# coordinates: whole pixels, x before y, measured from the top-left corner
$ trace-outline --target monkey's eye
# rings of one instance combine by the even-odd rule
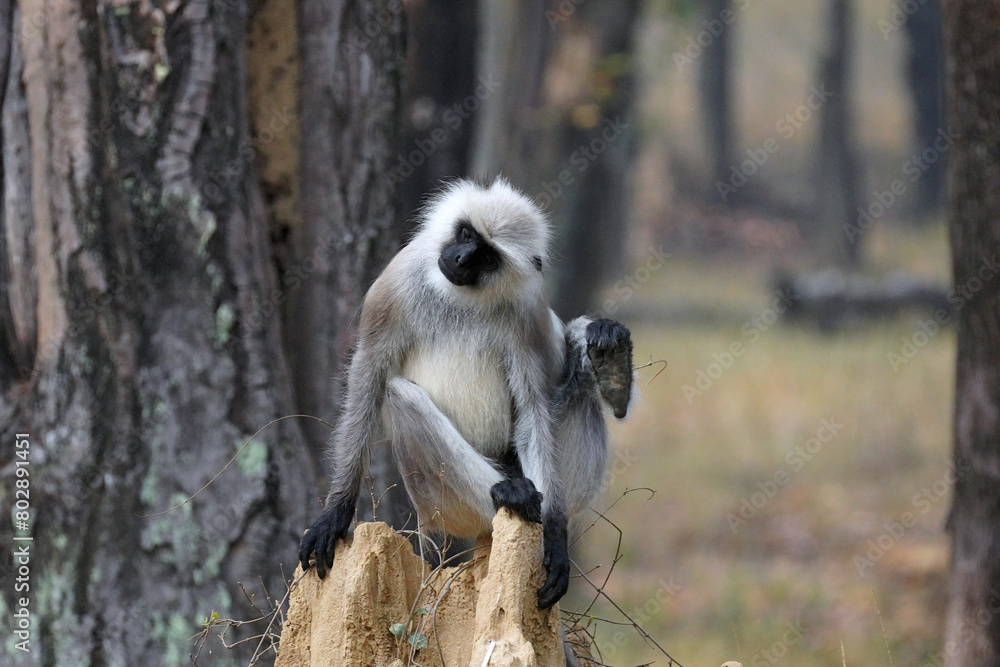
[[[470,242],[475,240],[474,235],[472,231],[469,227],[463,225],[459,228],[458,239],[461,242]]]
[[[499,264],[499,260],[495,254],[491,252],[484,253],[482,260],[483,268],[487,271],[492,271],[498,268]]]

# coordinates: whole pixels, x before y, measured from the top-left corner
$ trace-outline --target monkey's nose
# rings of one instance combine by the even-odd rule
[[[461,244],[463,245],[456,246],[452,255],[453,260],[456,266],[462,267],[469,263],[475,252],[475,247],[470,244]]]

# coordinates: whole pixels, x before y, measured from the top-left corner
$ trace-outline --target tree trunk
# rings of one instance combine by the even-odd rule
[[[409,25],[403,133],[398,152],[388,170],[389,178],[398,184],[397,225],[401,232],[410,231],[413,213],[427,194],[445,179],[467,176],[470,167],[471,144],[477,112],[481,102],[476,96],[477,2],[466,0],[420,0],[407,5]]]
[[[717,195],[715,183],[727,183],[730,177],[729,171],[732,164],[732,122],[730,50],[732,24],[722,18],[732,13],[732,0],[711,0],[704,4],[703,16],[706,24],[721,26],[720,32],[704,50],[699,75],[699,87],[703,122],[711,170],[710,189],[713,195]]]
[[[516,187],[531,190],[536,184],[533,156],[533,138],[538,131],[537,112],[539,92],[552,29],[546,17],[545,4],[531,0],[477,0],[480,41],[477,66],[479,86],[476,93],[480,108],[476,115],[472,149],[470,174],[475,178],[490,179],[502,174]]]
[[[31,516],[27,530],[0,527],[0,541],[30,548],[30,655],[4,645],[3,664],[80,665],[183,664],[206,615],[253,619],[237,581],[266,608],[262,585],[279,600],[296,561],[298,537],[316,512],[318,470],[299,423],[288,419],[268,427],[219,478],[177,510],[156,514],[194,495],[220,471],[248,437],[272,419],[302,411],[332,419],[339,392],[331,381],[350,346],[353,317],[366,286],[394,244],[385,231],[392,223],[391,187],[379,180],[394,143],[402,27],[398,2],[302,2],[303,139],[302,217],[309,223],[296,224],[295,160],[262,166],[269,197],[263,197],[258,163],[297,139],[296,98],[273,114],[247,99],[249,6],[261,7],[289,0],[162,3],[137,0],[72,3],[47,0],[0,0],[0,443],[0,507],[13,506],[16,477],[15,434],[27,434]],[[247,664],[253,644],[228,652],[216,643],[201,664]],[[282,255],[268,237],[290,229],[293,248]],[[13,610],[21,593],[4,584],[3,609]],[[286,359],[286,339],[295,346],[295,374]],[[297,39],[290,30],[263,36],[273,40]],[[314,277],[313,291],[288,292]],[[372,24],[375,37],[354,49]],[[290,304],[287,330],[280,310]],[[274,183],[290,190],[275,196]]]
[[[633,30],[640,12],[641,3],[635,0],[610,4],[587,5],[578,9],[577,39],[585,39],[593,56],[593,70],[586,73],[592,87],[560,111],[563,123],[554,133],[558,138],[557,157],[551,180],[544,185],[543,203],[550,207],[557,236],[553,305],[561,317],[570,318],[595,309],[598,293],[614,272],[619,271],[629,228],[631,168],[635,158],[636,125],[634,121]]]
[[[303,86],[301,104],[303,137],[307,137],[301,159],[301,225],[292,230],[291,272],[285,273],[290,291],[288,314],[289,349],[299,406],[303,411],[329,421],[336,418],[342,394],[343,367],[351,352],[358,314],[366,291],[400,244],[394,225],[394,183],[387,175],[397,153],[400,86],[405,48],[403,6],[401,0],[303,0],[299,3]],[[371,497],[362,496],[359,507],[370,518],[373,500],[395,484],[380,506],[379,518],[399,527],[409,518],[408,503],[388,447],[380,447],[372,454]],[[329,429],[314,423],[306,431],[317,467],[322,470]]]
[[[851,108],[852,86],[850,76],[850,59],[853,51],[852,34],[852,0],[829,0],[829,45],[821,63],[818,84],[829,91],[829,97],[820,110],[820,132],[816,181],[817,198],[815,216],[809,232],[822,250],[836,263],[856,265],[860,257],[860,238],[845,231],[855,225],[859,207],[858,184],[858,165]]]
[[[929,149],[933,150],[944,120],[943,108],[944,86],[943,49],[941,8],[939,0],[925,0],[913,14],[909,15],[904,25],[908,39],[908,68],[907,75],[914,112],[913,152],[918,155]],[[926,162],[926,169],[920,177],[920,186],[916,191],[915,205],[918,215],[926,217],[939,213],[943,204],[945,173],[947,153],[938,151],[937,159]]]
[[[1000,145],[1000,4],[982,0],[950,0],[945,3],[945,21],[949,122],[958,137],[949,155],[949,221],[955,287],[962,300],[958,313],[956,390],[954,424],[956,485],[948,525],[953,538],[951,597],[947,615],[945,649],[949,667],[994,667],[1000,664],[1000,291],[998,285],[1000,266],[1000,161],[995,148]]]

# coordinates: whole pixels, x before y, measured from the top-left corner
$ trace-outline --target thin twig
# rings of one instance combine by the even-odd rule
[[[633,367],[633,370],[639,370],[658,364],[663,364],[659,371],[647,382],[646,386],[648,386],[668,367],[668,361],[661,359],[653,360],[651,355],[648,363],[639,366]]]
[[[683,667],[680,663],[669,654],[651,635],[637,623],[608,595],[584,574],[580,573],[586,581],[620,613],[630,622],[645,640],[657,648],[670,661],[670,665],[678,667]]]

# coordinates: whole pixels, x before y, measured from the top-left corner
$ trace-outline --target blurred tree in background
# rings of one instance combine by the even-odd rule
[[[545,170],[538,199],[549,208],[556,234],[552,306],[565,319],[594,309],[600,288],[623,267],[623,256],[631,220],[631,192],[637,133],[634,32],[642,4],[636,0],[613,3],[588,3],[554,26],[557,40],[549,67],[544,108],[546,141],[538,160]]]
[[[944,51],[940,0],[926,0],[916,12],[912,13],[904,24],[908,41],[908,64],[906,73],[912,96],[914,111],[914,128],[913,149],[918,153],[934,146],[944,122]],[[944,202],[946,154],[929,164],[922,178],[924,186],[917,191],[916,212],[925,218],[940,212]]]
[[[850,75],[853,53],[852,0],[831,0],[828,4],[828,43],[820,61],[817,84],[828,98],[819,109],[820,133],[816,154],[816,207],[812,223],[806,225],[806,230],[832,262],[843,264],[858,264],[861,244],[844,233],[845,226],[854,222],[860,202],[859,197],[860,163],[857,153],[852,105],[853,89]]]
[[[963,298],[958,308],[957,370],[954,421],[954,461],[957,480],[948,525],[953,539],[951,596],[947,619],[945,646],[949,667],[988,667],[1000,665],[1000,421],[1000,291],[996,285],[1000,267],[1000,136],[1000,5],[984,0],[949,0],[944,4],[948,66],[949,120],[958,135],[949,165],[949,224],[955,286]]]
[[[699,75],[699,89],[708,157],[710,164],[710,183],[725,182],[729,179],[733,158],[733,133],[735,129],[733,121],[731,48],[733,31],[730,25],[736,21],[732,0],[710,0],[702,4],[702,24],[707,32],[705,39],[708,43],[704,50]],[[713,198],[718,194],[713,186],[710,193]]]
[[[491,93],[491,83],[477,76],[476,57],[478,42],[478,3],[467,0],[419,0],[407,4],[409,29],[404,91],[403,132],[399,154],[389,172],[390,179],[398,183],[397,220],[401,231],[409,230],[412,216],[427,193],[446,179],[469,173],[473,132],[477,113],[483,102],[481,96]]]

